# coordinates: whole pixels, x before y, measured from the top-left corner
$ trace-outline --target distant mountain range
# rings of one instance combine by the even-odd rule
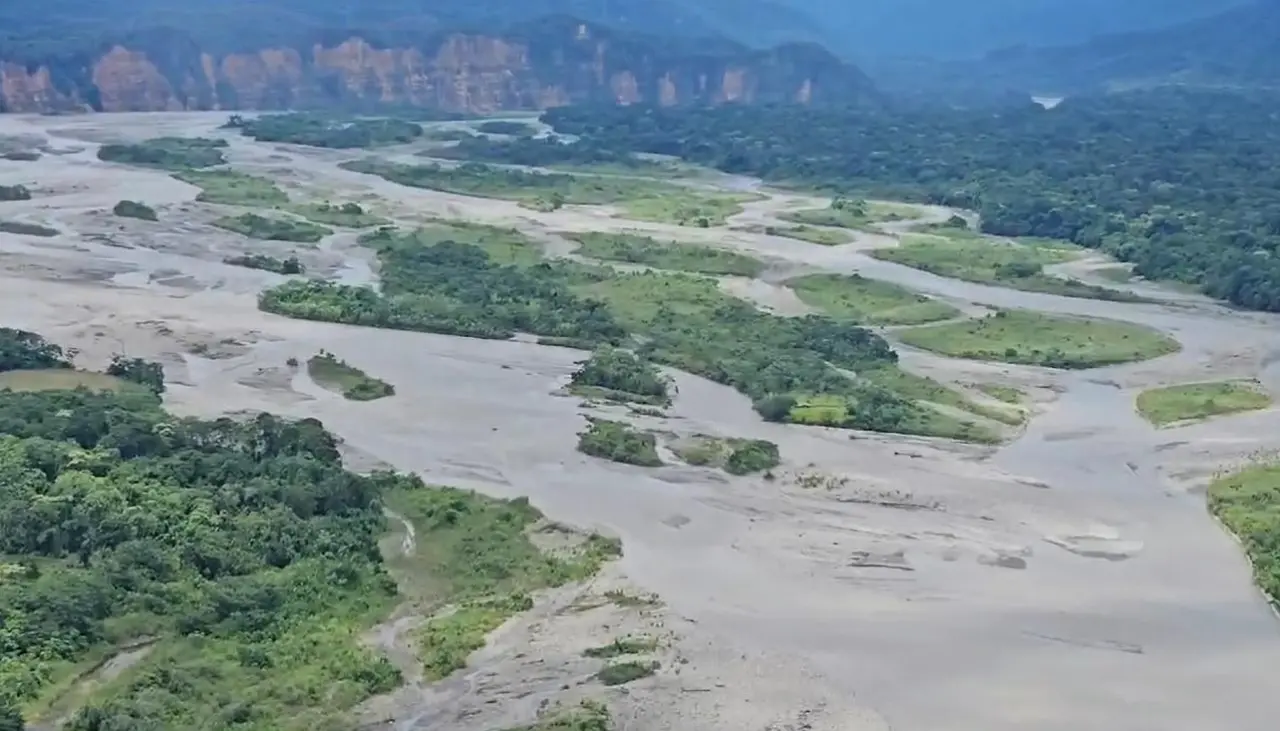
[[[37,6],[0,2],[0,111],[33,112],[88,110],[270,109],[325,106],[366,109],[411,106],[470,112],[541,108],[572,103],[711,103],[732,102],[855,103],[878,98],[866,75],[806,38],[802,16],[763,0],[701,0],[695,11],[668,0],[436,0],[119,0],[42,0]],[[769,48],[751,47],[724,35],[731,2],[777,18],[777,32],[755,34],[755,42],[797,41]],[[732,20],[755,29],[746,14]]]
[[[922,58],[875,61],[867,66],[873,77],[893,94],[956,102],[984,97],[1035,94],[1051,96],[1176,84],[1196,86],[1256,88],[1280,86],[1280,0],[1260,0],[1207,17],[1183,22],[1163,29],[1100,36],[1083,43],[1036,48],[1024,45],[997,50],[975,60],[942,62]]]

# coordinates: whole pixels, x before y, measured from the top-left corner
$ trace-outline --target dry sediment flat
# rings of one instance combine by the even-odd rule
[[[1040,412],[1017,441],[998,449],[762,423],[740,393],[682,374],[671,418],[640,420],[647,427],[774,440],[787,461],[774,483],[677,466],[650,471],[591,460],[573,450],[584,413],[577,399],[554,396],[582,354],[566,349],[359,328],[284,319],[257,311],[254,295],[279,276],[220,264],[225,255],[256,244],[207,226],[217,207],[192,203],[196,190],[159,173],[104,164],[94,158],[96,141],[215,133],[223,115],[173,114],[56,118],[0,117],[0,135],[48,135],[52,147],[83,149],[33,162],[0,162],[0,184],[26,183],[37,193],[31,201],[3,204],[5,218],[53,225],[66,233],[51,240],[0,234],[0,320],[80,349],[85,366],[101,365],[121,350],[165,362],[172,409],[202,415],[258,409],[320,418],[356,452],[437,481],[506,496],[527,495],[555,520],[612,531],[624,540],[626,557],[587,594],[619,582],[659,595],[666,606],[626,614],[604,606],[583,614],[557,611],[581,596],[555,596],[501,632],[462,677],[381,700],[368,711],[395,729],[482,729],[528,722],[540,700],[587,692],[559,690],[578,666],[572,648],[598,644],[606,625],[672,633],[661,672],[610,697],[627,729],[811,728],[979,731],[1117,729],[1265,731],[1280,717],[1274,672],[1280,665],[1280,626],[1252,586],[1244,556],[1206,514],[1195,488],[1214,470],[1280,444],[1280,412],[1269,410],[1156,432],[1133,413],[1133,396],[1146,385],[1210,378],[1251,377],[1280,390],[1280,318],[1181,299],[1173,304],[1121,304],[1026,293],[949,280],[863,256],[877,238],[862,233],[848,246],[824,247],[766,235],[624,222],[602,208],[574,207],[544,215],[511,204],[407,188],[336,168],[349,154],[229,139],[235,168],[274,177],[290,192],[376,202],[382,213],[405,223],[443,215],[519,227],[534,232],[623,229],[723,245],[785,261],[798,271],[861,272],[969,307],[1014,307],[1127,320],[1163,329],[1184,344],[1183,352],[1145,363],[1073,373],[958,362],[914,352],[906,365],[955,382],[994,381],[1035,388]],[[324,390],[284,364],[322,348],[396,385],[396,397],[358,405]],[[352,282],[373,282],[370,260],[347,233],[298,251],[308,265]],[[749,205],[734,225],[771,222],[776,211],[808,202],[781,193]],[[113,218],[106,211],[123,197],[160,207],[160,223]]]

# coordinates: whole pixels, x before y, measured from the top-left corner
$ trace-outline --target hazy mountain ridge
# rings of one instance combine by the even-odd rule
[[[418,106],[469,112],[543,108],[571,103],[597,103],[846,102],[876,96],[870,82],[861,72],[814,45],[793,44],[760,51],[723,39],[669,38],[610,28],[564,16],[542,18],[493,30],[478,21],[444,20],[442,14],[407,16],[396,22],[393,15],[368,16],[379,7],[385,14],[409,5],[408,0],[377,0],[352,10],[350,25],[327,26],[338,18],[332,11],[311,13],[297,0],[277,0],[269,6],[245,4],[246,14],[225,13],[201,26],[200,3],[157,16],[172,23],[155,27],[140,15],[133,27],[121,16],[89,36],[50,35],[61,21],[55,12],[45,25],[5,26],[7,37],[0,45],[0,111],[40,112],[91,109],[108,111],[322,107]],[[156,5],[157,0],[127,0],[126,6],[140,12]],[[74,6],[73,0],[50,0],[55,9]],[[264,14],[298,21],[265,23]],[[91,13],[72,19],[81,24],[97,17]]]

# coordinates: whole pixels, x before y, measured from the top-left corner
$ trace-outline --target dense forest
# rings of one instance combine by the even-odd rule
[[[240,115],[231,115],[223,128],[237,129],[245,136],[264,142],[280,142],[319,147],[342,149],[365,148],[381,145],[408,143],[423,135],[423,128],[415,123],[398,119],[337,118],[326,115],[292,113],[245,118]]]
[[[165,414],[152,390],[0,392],[0,704],[0,717],[12,721],[15,709],[36,701],[72,667],[113,645],[151,648],[138,670],[75,714],[66,727],[73,730],[298,727],[288,717],[308,718],[399,684],[398,670],[339,635],[317,642],[315,627],[341,625],[388,609],[397,591],[381,566],[376,541],[383,525],[378,495],[383,488],[416,481],[389,475],[362,477],[343,471],[334,439],[316,421],[287,422],[265,414],[249,421],[178,419]],[[31,333],[3,332],[4,370],[64,365],[61,350]],[[154,379],[158,370],[145,362],[118,358],[112,372],[143,382]]]
[[[1069,99],[1051,110],[1028,104],[992,111],[901,109],[893,113],[789,106],[728,106],[716,108],[559,108],[544,115],[558,132],[578,135],[593,148],[661,153],[772,181],[853,194],[898,197],[975,209],[981,214],[983,230],[991,234],[1066,239],[1134,263],[1138,274],[1155,279],[1173,279],[1197,285],[1207,293],[1245,307],[1280,311],[1280,128],[1274,121],[1275,96],[1165,89]]]

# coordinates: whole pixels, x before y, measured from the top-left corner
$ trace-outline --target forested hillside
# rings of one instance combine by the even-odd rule
[[[561,132],[582,135],[592,147],[670,154],[732,172],[760,175],[768,180],[854,193],[906,197],[979,210],[984,230],[993,234],[1067,239],[1135,263],[1140,275],[1197,284],[1207,293],[1250,308],[1280,311],[1280,126],[1275,125],[1276,96],[1166,90],[1068,100],[1051,111],[1029,103],[999,111],[912,110],[887,113],[869,111],[731,107],[716,109],[558,109],[544,117]]]

